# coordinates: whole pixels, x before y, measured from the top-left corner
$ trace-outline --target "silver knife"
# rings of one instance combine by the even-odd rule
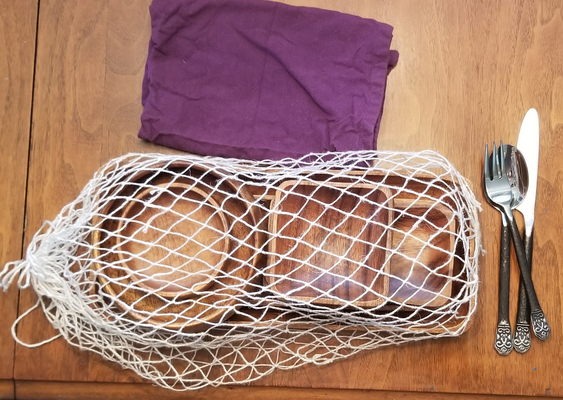
[[[534,219],[534,215],[537,187],[539,156],[539,120],[537,111],[532,108],[526,114],[522,122],[517,144],[517,148],[524,156],[528,169],[529,185],[527,193],[523,201],[516,209],[522,214],[525,226],[523,239],[527,260],[531,268],[532,262]],[[524,289],[522,280],[520,278],[518,304],[518,311],[513,340],[514,349],[522,354],[530,348],[531,342],[530,319],[531,317],[535,333],[536,329],[545,330],[545,332],[540,332],[539,338],[547,338],[550,332],[549,327],[545,327],[539,322],[533,320],[534,316],[530,316],[530,308],[526,293]]]

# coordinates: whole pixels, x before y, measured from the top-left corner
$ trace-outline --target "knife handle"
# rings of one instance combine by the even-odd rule
[[[510,231],[506,217],[502,212],[502,220],[500,250],[499,279],[498,317],[496,331],[495,348],[500,355],[507,355],[512,351],[513,347],[509,314],[510,276],[510,252],[511,248]]]
[[[517,315],[513,341],[515,350],[520,353],[524,353],[529,350],[531,343],[530,318],[530,306],[525,289],[522,277],[520,277],[519,285],[518,298]],[[532,231],[529,235],[525,233],[523,242],[527,260],[531,271],[532,267],[533,251],[533,228]]]

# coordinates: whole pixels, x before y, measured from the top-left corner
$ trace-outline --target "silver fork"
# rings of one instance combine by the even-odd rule
[[[510,299],[510,258],[511,248],[510,231],[507,218],[498,206],[487,199],[493,207],[499,211],[502,217],[500,249],[499,280],[498,313],[496,333],[494,347],[500,355],[506,356],[513,350],[514,346],[509,312]],[[485,155],[485,169],[483,182],[490,178],[489,168],[493,157],[499,156],[494,152],[489,157],[487,145]]]
[[[497,205],[506,218],[509,226],[522,277],[531,308],[531,313],[532,325],[534,333],[539,339],[544,340],[549,337],[551,330],[546,318],[542,310],[536,294],[531,276],[531,271],[526,256],[524,247],[511,207],[513,198],[513,194],[508,175],[506,173],[504,148],[502,142],[499,148],[497,158],[497,149],[495,144],[493,145],[492,168],[491,172],[488,163],[485,161],[484,183],[486,195],[491,202]],[[486,144],[485,150],[488,155],[488,144]]]

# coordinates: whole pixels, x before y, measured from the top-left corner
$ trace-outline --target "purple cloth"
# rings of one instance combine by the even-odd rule
[[[259,0],[154,0],[151,6],[152,31],[143,85],[142,102],[144,106],[139,137],[152,142],[193,153],[251,159],[279,159],[285,157],[299,157],[311,152],[318,152],[374,149],[383,106],[388,71],[397,63],[398,53],[390,50],[393,28],[387,24],[337,12],[306,7],[296,7],[274,2]]]

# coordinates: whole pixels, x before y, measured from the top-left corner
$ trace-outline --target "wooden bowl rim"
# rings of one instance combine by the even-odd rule
[[[146,284],[134,273],[131,276],[138,286],[142,287],[166,298],[176,298],[180,299],[191,296],[209,287],[224,265],[224,262],[227,256],[230,240],[227,233],[229,229],[225,215],[216,201],[208,193],[194,185],[190,185],[179,182],[159,184],[146,188],[139,192],[132,200],[127,202],[121,213],[119,213],[120,217],[116,230],[117,232],[121,232],[125,229],[125,225],[131,221],[126,221],[126,217],[132,208],[138,204],[137,200],[141,200],[157,188],[162,188],[167,189],[176,188],[189,189],[189,191],[197,194],[217,210],[215,216],[220,219],[224,234],[221,249],[221,258],[213,270],[206,274],[208,279],[194,286],[190,289],[185,288],[183,291],[168,291],[155,289]],[[120,244],[124,241],[122,235],[116,235],[116,246],[121,248]],[[128,263],[124,258],[123,252],[118,252],[117,255],[121,259],[122,265],[126,266]],[[130,270],[135,271],[135,268],[129,268]]]
[[[451,218],[454,213],[450,208],[436,201],[425,199],[407,199],[399,198],[395,200],[395,209],[405,209],[409,207],[433,209],[443,214],[447,219],[451,221],[444,231],[449,232],[449,249],[453,254],[449,261],[446,275],[451,278],[453,274],[455,258],[455,242],[456,222],[455,218]],[[391,297],[392,302],[398,302],[413,306],[423,306],[426,308],[437,308],[442,306],[448,302],[448,297],[452,296],[452,283],[450,279],[432,301],[421,299],[403,297]],[[392,230],[391,237],[393,237],[395,230]],[[393,269],[391,262],[391,273]]]
[[[325,186],[342,188],[367,189],[377,189],[373,192],[379,192],[383,194],[385,199],[382,205],[386,205],[389,209],[385,212],[389,223],[392,217],[394,200],[392,196],[391,190],[385,187],[380,187],[376,184],[372,183],[368,183],[329,181],[322,182],[305,180],[297,180],[293,179],[282,182],[277,188],[273,199],[270,206],[269,230],[272,235],[278,233],[277,220],[277,214],[271,211],[282,201],[282,196],[288,193],[285,189],[289,186],[295,187],[298,186]],[[316,298],[305,296],[292,295],[291,298],[301,301],[309,301],[316,304],[327,304],[336,306],[350,304],[361,307],[375,307],[384,303],[388,294],[389,288],[389,263],[385,261],[388,259],[389,251],[385,250],[384,262],[379,270],[384,273],[378,278],[383,280],[382,292],[378,299],[366,301],[356,301],[351,303],[334,299],[327,300],[322,298]],[[276,253],[276,240],[275,238],[269,242],[270,250],[268,256],[268,265],[275,263],[278,265],[275,261],[275,257],[280,257]],[[276,284],[272,284],[272,278],[268,276],[264,276],[264,281],[274,289],[278,293],[283,294],[283,292],[276,288]],[[384,230],[386,249],[390,248],[392,237],[389,235],[388,230]]]
[[[130,184],[135,184],[147,176],[152,174],[152,179],[157,179],[160,173],[155,174],[155,169],[167,166],[162,172],[168,175],[173,168],[193,168],[207,175],[211,174],[216,177],[224,178],[218,186],[229,185],[232,193],[236,193],[239,198],[232,198],[232,201],[242,204],[247,211],[242,214],[244,222],[255,229],[249,235],[253,241],[252,246],[257,249],[261,248],[264,238],[260,231],[256,229],[261,218],[260,211],[253,205],[255,198],[242,184],[226,175],[222,171],[212,170],[207,166],[182,160],[175,162],[163,162],[152,165],[150,170],[144,170],[139,173],[133,173],[126,181]],[[182,322],[163,323],[144,317],[136,312],[124,306],[117,300],[115,304],[133,318],[159,327],[177,330],[200,331],[207,328],[209,323],[215,322],[223,318],[227,318],[235,312],[243,304],[232,304],[230,308],[219,308],[207,318],[205,322],[197,321],[189,324]],[[116,200],[106,203],[101,213],[95,215],[92,221],[92,226],[99,228],[93,230],[92,239],[93,252],[95,259],[101,259],[102,255],[97,243],[101,243],[101,234],[100,229],[107,218],[103,218],[112,207]],[[243,289],[246,290],[252,283],[260,256],[257,250],[252,260],[252,267],[244,263],[234,270],[250,271],[249,276],[245,278],[247,282]],[[118,298],[109,281],[104,287],[106,293],[113,297]],[[123,186],[106,195],[111,197],[123,191]],[[95,270],[99,271],[101,267],[98,261],[93,264]],[[187,178],[196,179],[192,176],[180,176],[175,179],[183,179]],[[96,274],[99,279],[104,277]]]

